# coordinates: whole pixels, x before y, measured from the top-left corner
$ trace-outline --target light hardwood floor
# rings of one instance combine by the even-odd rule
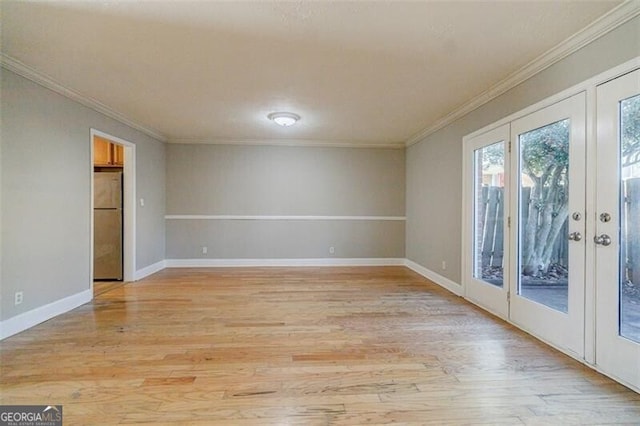
[[[317,268],[167,269],[135,284],[122,285],[97,297],[93,302],[1,342],[1,404],[63,404],[65,424],[111,424],[145,422],[156,424],[257,425],[351,425],[396,423],[445,425],[472,424],[640,424],[640,396],[460,299],[403,267],[373,268]]]
[[[126,282],[122,281],[94,281],[93,289],[93,293],[94,297],[98,296],[104,293],[126,284]]]

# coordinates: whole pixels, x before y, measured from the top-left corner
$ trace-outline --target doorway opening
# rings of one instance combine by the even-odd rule
[[[94,295],[118,287],[122,282],[135,281],[135,144],[97,130],[90,129],[91,163],[91,287]]]

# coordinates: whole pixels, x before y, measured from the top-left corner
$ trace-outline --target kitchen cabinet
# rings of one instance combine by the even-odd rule
[[[122,167],[124,164],[124,150],[122,145],[116,144],[98,136],[94,136],[94,165],[102,167]]]

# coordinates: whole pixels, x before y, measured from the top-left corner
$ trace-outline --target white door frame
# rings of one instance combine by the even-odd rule
[[[94,252],[94,218],[93,214],[94,202],[94,180],[93,176],[94,166],[93,162],[94,154],[94,136],[101,137],[124,147],[123,190],[123,281],[135,281],[136,263],[136,171],[136,145],[128,141],[98,130],[90,128],[90,155],[91,159],[90,164],[91,171],[90,176],[91,197],[90,204],[90,254],[90,272],[91,288],[93,292],[94,270],[93,264]]]

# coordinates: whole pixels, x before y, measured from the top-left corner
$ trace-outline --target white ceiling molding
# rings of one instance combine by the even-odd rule
[[[407,147],[416,144],[430,135],[452,123],[469,113],[499,96],[585,46],[640,14],[640,0],[627,0],[586,27],[551,49],[536,58],[498,83],[488,89],[465,104],[449,113],[428,127],[408,139],[405,144]]]
[[[334,140],[287,139],[205,139],[183,138],[170,138],[167,143],[178,144],[198,144],[221,145],[242,145],[265,146],[288,146],[311,147],[328,147],[351,148],[372,148],[401,149],[405,148],[404,142],[379,142],[361,142]]]
[[[42,86],[83,105],[106,116],[144,133],[152,137],[161,141],[166,142],[167,138],[159,132],[146,126],[142,125],[131,120],[122,114],[112,109],[96,100],[81,94],[60,84],[44,74],[13,58],[1,52],[0,53],[0,66]]]

